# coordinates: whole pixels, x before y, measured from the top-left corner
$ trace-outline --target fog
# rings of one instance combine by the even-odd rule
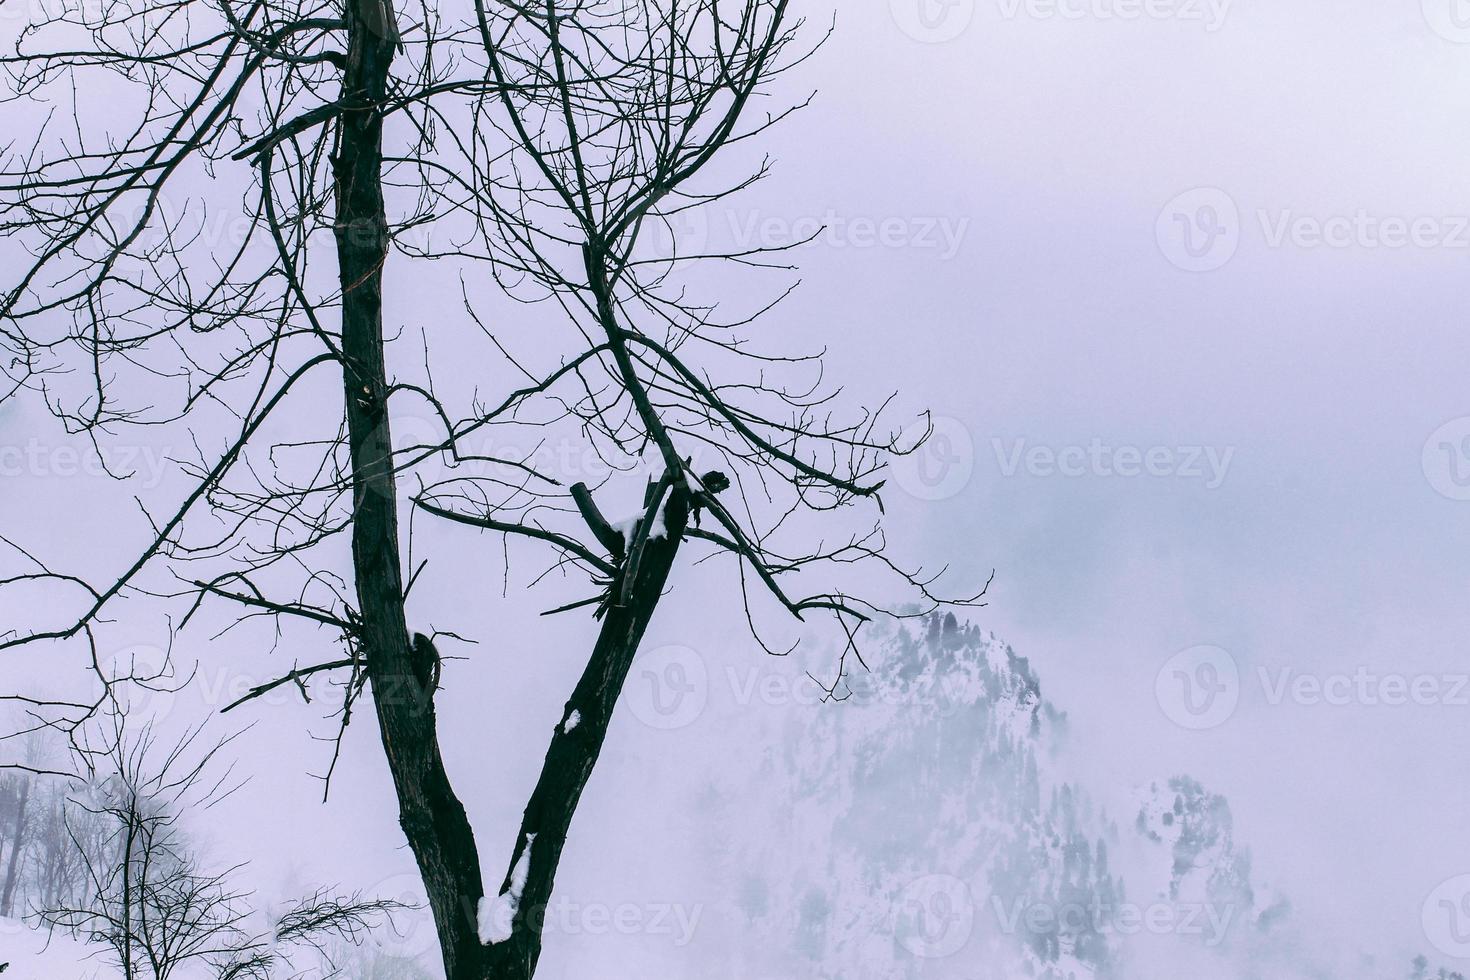
[[[1425,931],[1425,910],[1442,882],[1470,872],[1466,564],[1470,532],[1470,334],[1464,320],[1470,229],[1470,35],[1453,0],[1354,5],[1246,0],[865,0],[836,9],[802,4],[813,34],[836,16],[832,39],[782,86],[817,92],[813,104],[762,138],[776,166],[771,178],[700,215],[686,232],[737,246],[814,239],[795,253],[802,285],[767,328],[780,345],[827,349],[827,373],[862,395],[893,393],[906,416],[932,409],[940,439],[891,475],[883,523],[899,557],[939,568],[958,589],[994,578],[985,608],[962,615],[1026,656],[1070,729],[1056,766],[1112,807],[1127,808],[1132,788],[1185,772],[1227,799],[1257,876],[1288,897],[1311,963],[1381,964],[1377,976],[1404,977],[1415,953],[1454,967],[1457,946]],[[684,943],[661,931],[583,928],[548,937],[544,976],[721,977],[732,947],[773,941],[720,914],[738,884],[708,865],[711,832],[734,854],[773,834],[806,839],[749,795],[750,811],[700,808],[712,772],[758,773],[778,716],[843,710],[842,705],[762,700],[746,670],[794,687],[830,653],[830,636],[774,662],[750,640],[727,578],[702,565],[678,584],[655,620],[645,648],[693,650],[706,710],[672,731],[622,711],[573,827],[556,892],[575,902],[701,910]],[[481,641],[456,650],[439,708],[446,754],[496,878],[593,627],[578,618],[537,616],[558,594],[523,601],[524,574],[502,595],[499,546],[489,540],[420,599],[417,614]],[[351,727],[328,801],[321,799],[334,725],[286,691],[217,722],[252,726],[237,746],[250,787],[199,824],[216,854],[246,861],[264,897],[310,881],[413,890],[413,871],[372,723]],[[141,535],[128,489],[58,461],[56,429],[34,405],[0,413],[8,534],[74,567],[114,568],[95,545]],[[198,719],[273,671],[265,637],[247,632],[206,643],[218,624],[196,626],[197,684],[147,705],[175,724]],[[1177,673],[1200,682],[1223,677],[1228,705],[1202,721],[1173,685]],[[427,289],[390,312],[402,320],[459,316],[459,297]],[[129,599],[138,645],[163,645],[157,612]],[[4,676],[65,687],[41,665],[15,663]],[[1164,976],[1168,950],[1136,976]],[[38,437],[41,463],[20,455]],[[755,869],[778,882],[790,867]]]

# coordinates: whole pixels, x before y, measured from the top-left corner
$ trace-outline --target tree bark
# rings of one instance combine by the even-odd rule
[[[334,166],[337,246],[342,299],[342,357],[353,488],[352,550],[361,629],[360,638],[382,742],[399,801],[401,825],[419,866],[434,916],[447,980],[480,980],[473,904],[484,891],[472,828],[447,776],[438,744],[432,691],[414,669],[404,608],[395,478],[392,463],[382,316],[382,280],[389,244],[382,181],[382,112],[389,69],[397,44],[391,8],[384,0],[348,0],[348,54],[343,79],[343,111]]]
[[[687,492],[673,487],[664,508],[666,536],[648,540],[637,569],[629,603],[610,606],[592,654],[554,732],[538,781],[525,810],[501,894],[510,887],[512,876],[530,835],[534,835],[526,880],[510,938],[485,948],[485,980],[528,980],[533,976],[541,951],[544,924],[556,873],[573,815],[600,754],[614,710],[643,637],[662,595],[688,521],[689,503]],[[579,716],[578,724],[567,732],[565,720],[575,710]],[[616,598],[622,585],[621,574],[612,584],[610,594]]]

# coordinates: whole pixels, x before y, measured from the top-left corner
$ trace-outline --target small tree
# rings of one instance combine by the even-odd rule
[[[23,744],[22,764],[0,775],[0,916],[21,917],[52,898],[70,891],[80,885],[80,868],[71,842],[62,828],[66,797],[53,768],[61,744],[53,732],[34,728],[22,731],[16,736]]]
[[[9,853],[4,869],[3,885],[0,885],[0,916],[11,917],[15,914],[15,900],[19,881],[23,870],[22,857],[29,845],[31,796],[34,777],[29,774],[14,774],[0,783],[0,814],[9,816],[8,839],[0,838],[0,843],[8,843]]]
[[[197,965],[211,968],[221,980],[270,980],[279,966],[290,966],[293,949],[321,951],[332,940],[359,939],[398,904],[387,900],[340,899],[323,890],[294,903],[264,931],[252,927],[259,916],[249,903],[249,895],[235,884],[241,865],[216,872],[207,870],[180,823],[183,814],[221,804],[233,791],[225,776],[216,780],[208,773],[228,739],[190,758],[201,732],[196,728],[173,745],[161,745],[147,725],[135,738],[126,731],[120,714],[113,714],[103,747],[80,753],[86,769],[85,787],[73,797],[74,810],[91,818],[103,829],[100,850],[68,827],[88,883],[78,902],[44,906],[36,915],[41,925],[105,947],[126,980],[166,980]]]

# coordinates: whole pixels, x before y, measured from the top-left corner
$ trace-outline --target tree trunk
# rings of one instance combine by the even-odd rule
[[[688,518],[688,498],[683,490],[673,489],[665,506],[666,537],[649,540],[637,569],[630,603],[609,608],[590,660],[562,714],[565,720],[576,710],[580,721],[568,732],[564,721],[556,727],[537,783],[525,811],[501,894],[510,888],[514,870],[529,839],[533,840],[524,887],[509,939],[486,947],[484,980],[528,980],[533,976],[542,946],[544,921],[561,855],[574,812],[603,747],[611,717],[646,629],[656,609],[681,542]],[[612,583],[611,596],[617,596],[622,577]]]
[[[348,0],[347,9],[349,40],[342,95],[345,105],[334,166],[337,240],[341,297],[343,373],[353,484],[353,558],[361,627],[361,642],[383,745],[400,805],[400,823],[415,855],[435,919],[447,980],[479,980],[475,967],[479,953],[472,907],[483,889],[473,834],[463,807],[453,792],[438,747],[432,692],[414,672],[404,608],[395,478],[393,474],[382,319],[382,277],[389,246],[382,183],[382,109],[390,64],[397,45],[391,6],[384,0]]]
[[[121,926],[118,937],[120,945],[119,956],[125,980],[134,980],[133,950],[135,945],[134,899],[134,847],[137,841],[137,828],[131,812],[127,816],[126,834],[121,856]]]

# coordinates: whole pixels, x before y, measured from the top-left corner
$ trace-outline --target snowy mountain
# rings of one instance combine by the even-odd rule
[[[819,977],[976,977],[977,965],[1004,963],[1018,975],[1103,977],[1116,955],[1097,918],[1122,896],[1122,881],[1110,870],[1108,854],[1120,831],[1078,787],[1051,779],[1050,756],[1066,737],[1066,717],[1045,700],[1030,664],[994,636],[947,616],[930,617],[922,626],[898,626],[882,637],[872,672],[853,677],[836,695],[843,701],[809,712],[787,714],[754,781],[779,809],[776,824],[792,832],[772,838],[762,854],[727,853],[730,873],[745,880],[735,904],[754,929],[780,937],[760,968],[774,972],[783,955],[801,957],[803,974]],[[722,784],[717,794],[745,795],[750,787]]]
[[[770,808],[772,834],[756,845],[749,835],[712,835],[712,860],[723,862],[722,876],[740,883],[729,905],[752,941],[737,950],[746,974],[850,980],[1040,978],[1047,980],[1147,980],[1160,976],[1344,977],[1298,933],[1287,901],[1254,876],[1249,852],[1236,838],[1229,802],[1186,775],[1165,778],[1132,791],[1130,812],[1109,815],[1083,785],[1059,775],[1068,732],[1065,715],[1046,700],[1031,664],[993,634],[937,613],[922,621],[888,627],[867,656],[872,669],[850,679],[831,702],[809,711],[784,713],[764,743],[768,748],[756,772],[715,776],[706,797],[709,813]],[[1363,971],[1362,977],[1400,978],[1415,968]]]

